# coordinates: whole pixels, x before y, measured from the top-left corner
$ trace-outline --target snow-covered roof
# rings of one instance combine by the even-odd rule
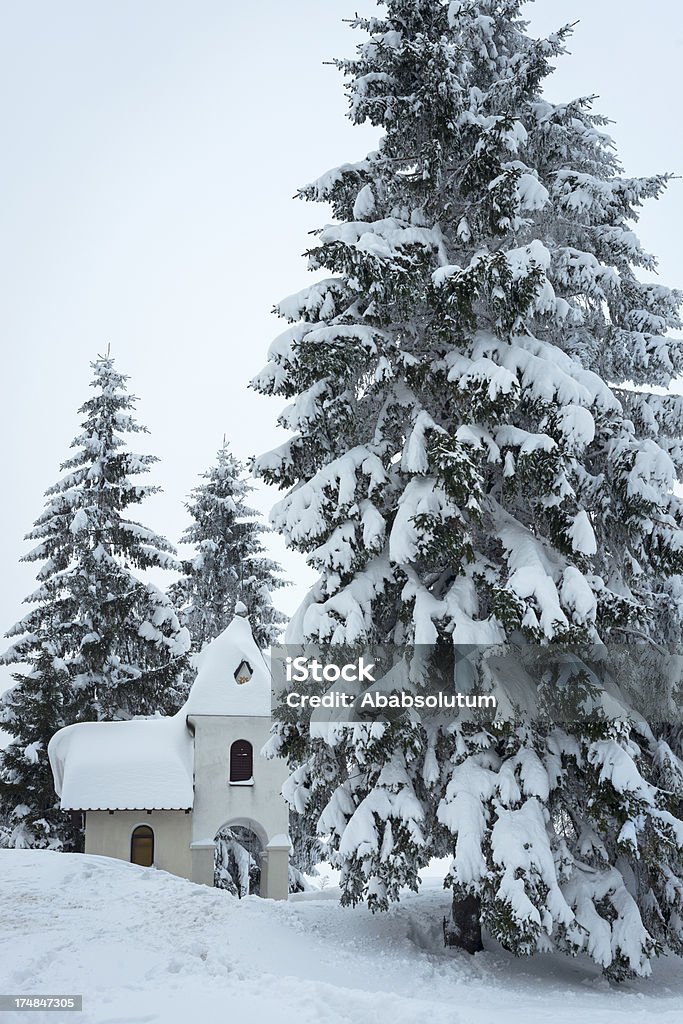
[[[193,806],[193,743],[182,711],[170,718],[158,717],[111,723],[83,723],[65,727],[55,734],[47,748],[62,809],[185,809]]]
[[[205,647],[194,659],[198,673],[183,710],[187,716],[215,715],[271,717],[271,684],[270,673],[263,655],[254,640],[248,620],[237,614],[226,630]],[[252,673],[249,682],[239,684],[234,673],[244,661]]]
[[[187,724],[188,717],[205,715],[269,717],[271,712],[270,675],[265,659],[254,640],[248,620],[238,614],[226,630],[205,647],[196,659],[198,673],[184,706],[171,718],[155,717],[108,723],[95,722],[72,725],[58,731],[49,743],[48,751],[57,793],[63,809],[95,810],[152,809],[186,809],[193,806],[193,739]],[[234,675],[241,665],[240,678],[250,677],[247,682],[239,683]]]

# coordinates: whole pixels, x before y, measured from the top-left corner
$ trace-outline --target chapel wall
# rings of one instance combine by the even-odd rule
[[[85,853],[111,857],[131,862],[131,839],[134,828],[139,825],[146,825],[152,828],[154,835],[154,866],[182,877],[191,878],[191,856],[190,849],[192,826],[192,814],[181,810],[152,810],[151,814],[144,809],[134,810],[118,810],[111,813],[106,810],[87,810],[86,815]]]

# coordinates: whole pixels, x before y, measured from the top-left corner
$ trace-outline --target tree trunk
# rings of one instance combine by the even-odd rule
[[[444,918],[444,942],[446,946],[459,947],[471,954],[483,950],[480,919],[481,904],[478,897],[470,894],[463,899],[457,899],[454,894],[450,919]]]

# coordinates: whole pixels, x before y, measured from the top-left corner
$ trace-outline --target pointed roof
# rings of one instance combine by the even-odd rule
[[[237,613],[228,627],[196,656],[195,662],[198,672],[182,712],[188,716],[214,715],[271,717],[271,683],[270,672],[263,654],[255,642],[248,620],[238,609]],[[239,683],[235,674],[244,661],[247,665],[252,678],[246,683]]]
[[[152,809],[187,809],[193,806],[194,743],[187,725],[188,718],[205,715],[271,717],[270,674],[264,656],[256,644],[243,610],[238,607],[238,613],[226,630],[205,647],[196,658],[197,675],[184,706],[172,717],[150,717],[121,722],[92,722],[75,724],[59,730],[51,739],[48,749],[56,790],[61,799],[61,809],[95,810]],[[241,677],[250,676],[249,682],[239,683],[234,673],[246,662]]]

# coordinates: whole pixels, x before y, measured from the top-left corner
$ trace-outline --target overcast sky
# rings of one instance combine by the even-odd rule
[[[185,524],[183,498],[212,459],[225,433],[241,459],[282,442],[275,421],[279,406],[247,389],[248,380],[262,367],[270,340],[283,328],[269,312],[275,302],[310,281],[301,254],[310,242],[307,232],[329,219],[328,208],[291,200],[296,188],[338,163],[359,159],[376,146],[376,132],[349,124],[340,74],[322,61],[352,53],[356,35],[341,19],[373,11],[372,0],[263,0],[256,4],[227,0],[6,0],[0,4],[0,132],[4,153],[0,168],[0,323],[3,367],[0,631],[9,628],[22,613],[21,601],[33,588],[34,566],[19,564],[24,535],[42,509],[44,490],[56,480],[78,424],[76,409],[89,395],[90,361],[108,345],[139,399],[138,418],[152,430],[140,443],[162,459],[153,476],[165,493],[150,500],[135,515],[176,542]],[[580,18],[570,49],[546,90],[551,100],[598,92],[597,108],[615,120],[612,130],[628,174],[683,170],[680,104],[683,51],[683,7],[678,0],[538,0],[528,8],[535,35]],[[674,182],[665,200],[646,209],[639,231],[646,246],[660,257],[661,279],[683,287],[683,182]],[[278,601],[284,611],[293,611],[311,577],[302,560],[274,539],[272,549],[296,584]],[[277,495],[262,490],[255,502],[266,511]]]

